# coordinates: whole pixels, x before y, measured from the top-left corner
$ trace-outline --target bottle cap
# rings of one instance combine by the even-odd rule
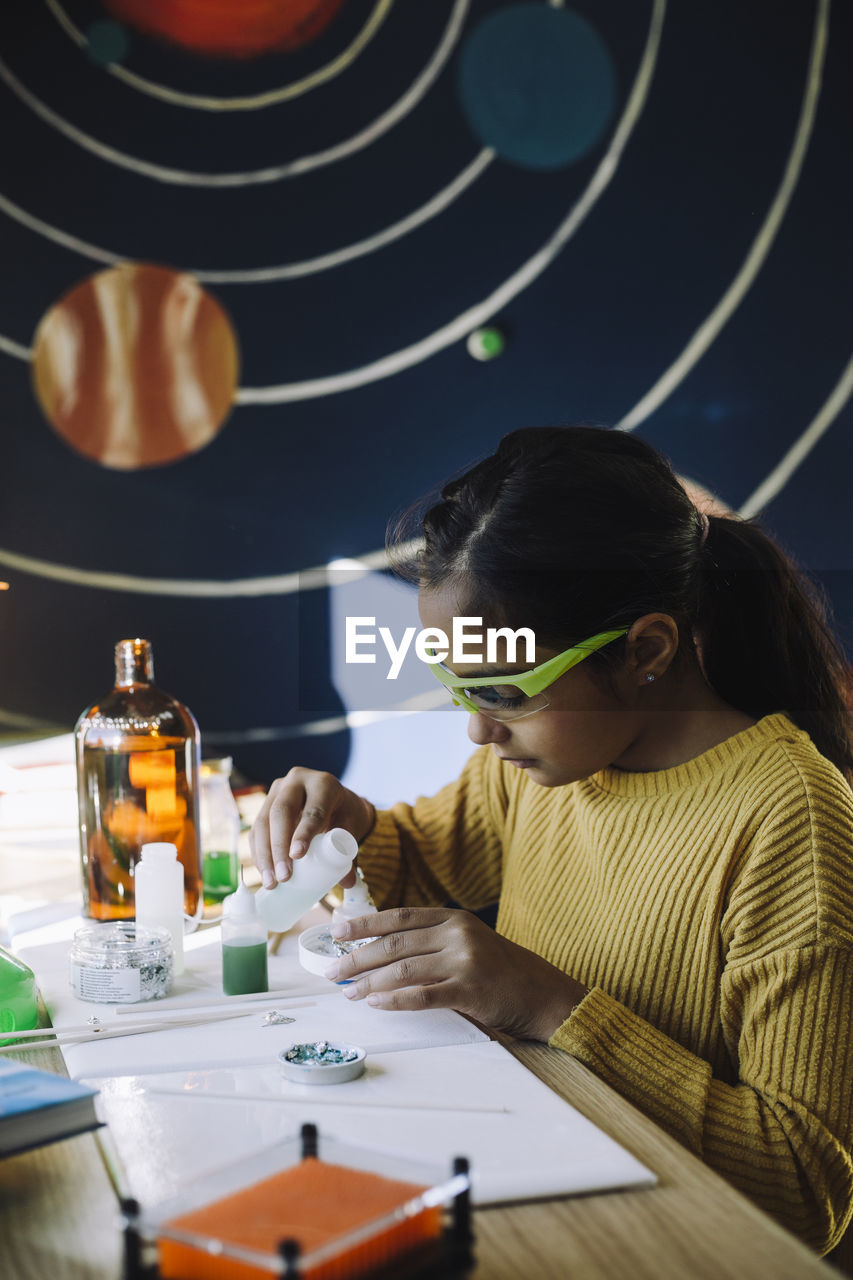
[[[309,847],[312,855],[316,858],[321,857],[331,866],[339,868],[344,875],[349,869],[358,852],[358,844],[354,836],[348,831],[342,828],[334,828],[313,838]]]
[[[177,848],[175,844],[167,842],[150,842],[142,845],[140,853],[141,857],[148,855],[149,860],[169,860],[177,858]]]
[[[376,908],[373,902],[366,882],[362,879],[357,881],[354,885],[343,890],[342,905],[346,907],[355,907],[364,908],[362,915],[375,912]]]
[[[237,890],[223,900],[222,907],[223,916],[244,918],[257,917],[255,894],[250,891],[241,877]]]
[[[351,919],[361,916],[376,913],[377,909],[370,894],[368,886],[360,869],[356,868],[356,881],[351,887],[344,889],[341,904],[334,909],[332,918],[334,922]]]

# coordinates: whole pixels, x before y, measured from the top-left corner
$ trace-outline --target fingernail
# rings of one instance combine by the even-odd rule
[[[306,846],[305,842],[301,840],[293,841],[290,847],[290,857],[298,857],[305,853]]]
[[[344,988],[344,995],[348,1000],[352,1000],[361,998],[361,994],[359,991],[357,986],[353,984]]]
[[[276,878],[280,881],[284,881],[288,879],[290,875],[290,871],[286,863],[282,862],[277,862],[275,865]]]
[[[338,978],[339,972],[339,967],[336,962],[324,971],[324,976],[328,979],[333,981]]]
[[[268,869],[263,871],[262,876],[262,883],[265,888],[270,889],[275,886],[275,878],[272,872]]]
[[[349,931],[349,927],[346,923],[336,922],[331,925],[329,931],[331,936],[336,939],[341,939],[346,937]]]
[[[381,1007],[381,998],[377,995],[369,995],[366,1000],[367,1004],[374,1007]]]

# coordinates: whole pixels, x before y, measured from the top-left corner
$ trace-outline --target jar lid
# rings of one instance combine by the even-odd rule
[[[172,952],[171,934],[168,929],[160,927],[138,927],[135,920],[123,920],[106,923],[96,923],[85,926],[75,931],[73,945],[78,955],[96,959],[107,960],[111,959],[123,965],[132,965],[136,961]]]
[[[366,1050],[356,1046],[329,1041],[321,1040],[316,1042],[295,1043],[278,1054],[279,1069],[285,1078],[300,1084],[323,1085],[341,1083],[358,1078],[365,1070]]]
[[[328,968],[337,960],[364,945],[377,939],[372,937],[351,942],[342,942],[332,938],[328,924],[323,924],[309,927],[298,936],[298,957],[300,965],[308,972],[318,976],[324,977]],[[352,979],[338,979],[337,985],[349,985]],[[364,977],[365,973],[358,976]]]

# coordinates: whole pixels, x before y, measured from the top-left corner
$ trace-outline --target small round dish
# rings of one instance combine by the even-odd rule
[[[339,957],[334,947],[327,923],[305,929],[298,937],[298,956],[300,965],[309,972],[318,976],[325,976],[325,972]]]
[[[366,1052],[359,1047],[330,1041],[320,1041],[311,1043],[294,1043],[278,1054],[279,1067],[284,1077],[292,1082],[313,1085],[324,1085],[340,1083],[358,1078],[365,1070]]]
[[[331,937],[329,924],[322,924],[310,927],[301,933],[298,938],[298,956],[300,964],[307,971],[318,976],[325,976],[327,969],[343,956],[374,940],[373,938],[360,939],[354,942],[339,943]],[[336,985],[348,985],[352,979],[338,979]]]

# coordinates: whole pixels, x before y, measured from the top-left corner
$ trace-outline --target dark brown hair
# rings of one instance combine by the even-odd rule
[[[710,516],[708,528],[665,457],[635,435],[594,427],[522,428],[503,437],[496,451],[445,485],[422,519],[423,545],[405,570],[401,553],[406,521],[398,523],[388,539],[394,565],[426,589],[458,584],[467,612],[504,625],[533,627],[540,644],[560,650],[599,631],[627,627],[646,612],[666,612],[677,622],[686,652],[697,639],[707,680],[722,699],[756,719],[781,710],[810,735],[818,749],[853,782],[853,735],[848,700],[849,668],[830,626],[822,594],[756,524],[733,515]],[[624,656],[624,641],[617,641],[587,660],[604,673]]]

